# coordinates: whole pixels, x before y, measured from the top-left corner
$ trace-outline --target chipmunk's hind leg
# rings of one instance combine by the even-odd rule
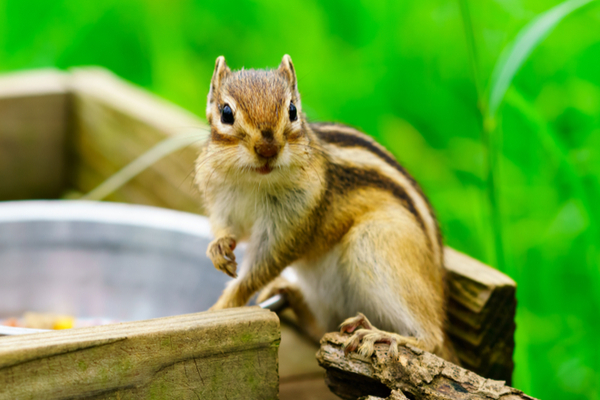
[[[346,354],[356,351],[362,356],[369,357],[374,353],[376,343],[384,343],[389,344],[388,356],[394,360],[398,358],[398,345],[407,344],[417,347],[423,348],[424,344],[416,338],[408,337],[389,332],[382,331],[374,327],[366,317],[362,313],[358,313],[357,316],[346,319],[340,326],[341,333],[354,333],[344,344],[344,350]],[[357,330],[358,326],[363,328]]]
[[[366,355],[373,354],[375,343],[386,343],[390,345],[390,355],[397,356],[397,345],[408,344],[433,353],[443,341],[443,278],[440,267],[432,255],[424,232],[408,211],[383,209],[369,213],[355,223],[343,239],[342,275],[347,282],[347,295],[345,299],[344,317],[357,315],[344,321],[340,326],[342,332],[353,333],[347,343],[346,352],[356,351]]]
[[[308,306],[299,287],[293,284],[281,276],[279,276],[264,288],[259,294],[257,298],[257,303],[264,301],[273,296],[279,294],[284,295],[296,317],[300,329],[315,342],[319,342],[322,337],[327,331],[319,326],[313,313]]]

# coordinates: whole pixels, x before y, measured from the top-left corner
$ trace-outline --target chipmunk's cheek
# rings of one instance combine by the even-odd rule
[[[236,166],[242,169],[252,169],[256,164],[255,158],[250,152],[246,147],[238,149],[237,155],[235,160]]]
[[[288,166],[289,164],[289,152],[286,147],[284,147],[273,161],[269,162],[269,165],[273,168],[284,168]]]

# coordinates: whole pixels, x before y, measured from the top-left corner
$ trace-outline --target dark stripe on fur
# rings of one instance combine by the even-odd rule
[[[309,125],[321,141],[343,147],[360,147],[373,153],[382,159],[389,165],[393,167],[406,177],[424,200],[432,217],[435,222],[436,234],[437,240],[442,250],[443,241],[436,217],[430,202],[416,181],[395,159],[391,154],[381,148],[373,141],[363,137],[339,131],[322,130],[321,127],[334,127],[352,128],[345,126],[332,123],[314,123]],[[422,222],[420,215],[418,219]]]
[[[319,128],[323,126],[333,127],[340,126],[335,124],[311,124],[311,127],[320,139],[327,143],[334,144],[343,147],[361,147],[375,154],[400,172],[421,192],[414,178],[388,153],[379,147],[372,141],[366,138],[338,131],[321,130]]]
[[[426,234],[424,222],[416,209],[412,200],[401,186],[396,183],[392,180],[371,169],[359,168],[330,163],[328,167],[327,176],[328,189],[333,192],[344,194],[360,188],[376,188],[385,190],[389,192],[399,199],[415,218]]]

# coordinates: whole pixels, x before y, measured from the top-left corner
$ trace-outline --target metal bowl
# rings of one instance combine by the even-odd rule
[[[0,317],[19,316],[28,311],[68,314],[80,318],[100,317],[121,321],[139,320],[207,310],[218,298],[229,278],[223,273],[215,269],[205,253],[211,238],[208,221],[205,217],[187,213],[145,206],[114,203],[75,201],[25,201],[0,203]],[[243,258],[243,247],[236,249],[236,257]]]

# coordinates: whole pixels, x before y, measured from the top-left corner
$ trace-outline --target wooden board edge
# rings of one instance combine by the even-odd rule
[[[68,91],[68,86],[69,74],[56,69],[49,68],[45,69],[19,71],[0,75],[0,99],[31,97],[59,94],[66,94]]]
[[[145,320],[98,326],[14,336],[0,338],[0,370],[19,364],[33,360],[100,346],[141,336],[154,335],[168,335],[173,332],[190,330],[194,329],[217,330],[223,326],[261,322],[267,324],[277,331],[277,337],[271,340],[280,340],[279,319],[275,313],[257,306],[251,306],[218,311],[211,311]],[[231,338],[221,337],[222,346],[218,349],[218,353],[226,352],[229,348],[237,345],[229,340]],[[243,346],[250,348],[262,344],[254,338],[249,337],[244,340]]]
[[[444,254],[445,266],[448,271],[464,277],[481,284],[493,287],[504,286],[516,286],[515,281],[507,275],[469,256],[450,247],[446,246],[444,250]]]
[[[196,131],[208,132],[209,128],[206,123],[194,114],[170,102],[118,77],[106,69],[95,67],[88,67],[84,68],[75,68],[70,70],[69,86],[74,95],[92,97],[109,105],[114,109],[130,116],[170,135],[188,133]]]

